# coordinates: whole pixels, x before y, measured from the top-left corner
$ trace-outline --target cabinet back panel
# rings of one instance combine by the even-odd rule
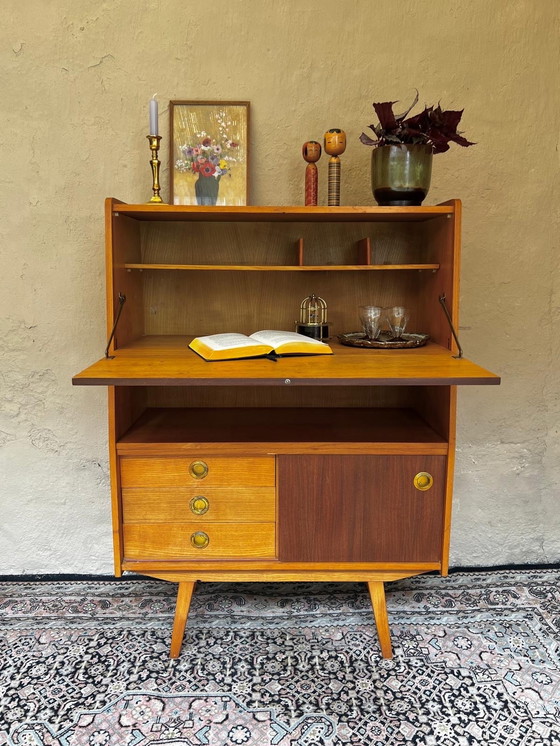
[[[430,333],[430,328],[419,328],[418,321],[419,294],[423,291],[423,281],[430,271],[360,272],[307,272],[157,271],[143,271],[145,313],[144,322],[146,334],[180,334],[196,336],[233,331],[248,334],[261,329],[275,329],[294,330],[302,299],[313,293],[323,297],[327,303],[331,334],[347,333],[360,330],[358,311],[359,305],[376,305],[381,306],[404,305],[410,310],[409,332]],[[425,318],[424,325],[428,327],[429,319]]]
[[[371,240],[373,264],[433,262],[434,250],[424,231],[418,229],[418,224],[358,223],[210,223],[146,223],[142,225],[142,259],[143,263],[267,265],[296,265],[296,244],[303,238],[304,265],[358,264],[358,242],[366,236]]]
[[[368,407],[399,407],[410,408],[414,406],[425,387],[381,387],[353,387],[333,386],[284,388],[280,387],[216,387],[166,387],[150,387],[143,390],[142,400],[145,407],[157,408],[166,407],[208,407],[212,408],[235,407],[243,408],[260,407],[304,407],[308,408],[321,407]]]

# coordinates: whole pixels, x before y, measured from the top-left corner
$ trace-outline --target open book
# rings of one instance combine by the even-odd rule
[[[206,360],[227,360],[261,356],[332,354],[332,350],[327,344],[298,333],[272,330],[263,330],[248,336],[237,333],[224,333],[195,338],[188,346]]]

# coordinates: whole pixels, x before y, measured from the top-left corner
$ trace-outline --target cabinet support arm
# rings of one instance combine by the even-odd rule
[[[119,292],[118,299],[119,305],[111,333],[109,337],[105,351],[105,357],[112,360],[114,356],[109,356],[109,349],[112,341],[114,337],[124,304],[126,301],[126,296]]]
[[[446,298],[445,294],[439,295],[439,301],[442,307],[449,325],[452,334],[457,346],[458,350],[458,355],[452,356],[456,359],[459,359],[463,357],[463,351],[461,346],[456,332],[452,322],[451,316],[447,307],[446,302]]]

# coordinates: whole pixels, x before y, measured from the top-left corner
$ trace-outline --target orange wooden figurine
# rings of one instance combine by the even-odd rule
[[[318,205],[318,172],[316,162],[320,159],[322,150],[320,144],[315,141],[307,141],[302,147],[302,154],[307,164],[305,175],[305,205]]]

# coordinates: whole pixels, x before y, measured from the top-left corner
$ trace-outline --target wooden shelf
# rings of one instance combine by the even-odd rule
[[[117,200],[111,200],[113,215],[125,215],[139,220],[164,221],[243,222],[379,222],[420,222],[448,215],[453,216],[455,208],[453,200],[448,204],[433,206],[407,207],[341,206],[337,207],[317,206],[313,207],[295,206],[252,206],[230,207],[209,207],[169,205],[165,204],[159,205],[144,204],[136,205],[121,203]]]
[[[150,270],[210,271],[280,271],[284,272],[319,271],[374,271],[429,270],[436,271],[440,268],[440,264],[407,264],[367,265],[363,264],[357,265],[221,265],[207,264],[203,265],[169,264],[157,264],[125,263],[124,268],[128,270]]]
[[[237,408],[154,408],[146,410],[116,445],[119,455],[161,454],[223,451],[230,455],[238,451],[251,454],[288,453],[405,453],[447,455],[448,443],[430,427],[414,410],[406,408],[282,408]]]
[[[128,386],[161,385],[275,386],[322,385],[368,386],[387,385],[408,385],[499,384],[499,377],[464,358],[456,359],[449,349],[430,343],[421,348],[404,350],[376,350],[355,348],[342,345],[336,340],[329,341],[334,355],[281,357],[275,362],[265,358],[257,358],[231,361],[207,362],[187,347],[191,337],[164,335],[143,337],[124,347],[116,350],[114,358],[103,358],[73,378],[74,385],[124,385]]]

